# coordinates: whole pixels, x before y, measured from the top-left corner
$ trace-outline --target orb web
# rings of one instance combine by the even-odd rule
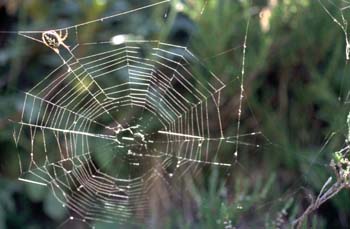
[[[222,127],[221,112],[221,94],[226,85],[223,81],[206,67],[187,47],[156,40],[139,39],[134,36],[119,34],[108,41],[80,42],[78,37],[81,32],[81,28],[89,26],[93,23],[104,23],[109,19],[129,14],[169,2],[163,1],[130,11],[60,29],[45,31],[21,31],[17,34],[38,42],[55,52],[62,64],[50,73],[25,94],[19,126],[15,131],[14,137],[17,144],[24,138],[30,139],[27,149],[20,152],[21,181],[49,187],[57,200],[84,221],[121,222],[134,216],[143,217],[148,207],[149,195],[155,182],[163,182],[170,186],[170,180],[179,178],[190,170],[202,165],[230,167],[237,157],[239,144],[258,146],[244,141],[244,137],[259,134],[256,132],[239,135],[240,118],[243,95],[243,67],[240,85],[241,92],[236,136],[226,136]],[[232,155],[225,157],[220,155],[221,147],[227,144],[232,148]]]

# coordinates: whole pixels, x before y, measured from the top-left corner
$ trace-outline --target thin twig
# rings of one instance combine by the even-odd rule
[[[305,219],[316,210],[325,202],[333,197],[343,189],[346,188],[350,188],[350,184],[348,174],[349,173],[343,173],[349,169],[347,166],[350,166],[348,160],[340,161],[336,163],[335,163],[333,159],[330,164],[330,165],[336,176],[337,180],[332,186],[325,191],[327,186],[331,183],[332,179],[331,177],[326,181],[316,199],[317,200],[312,200],[311,203],[307,209],[303,212],[301,216],[300,216],[292,222],[292,227],[297,229],[301,228],[302,225]],[[346,168],[342,167],[346,164]]]
[[[304,211],[302,215],[295,220],[294,220],[292,224],[293,228],[297,228],[297,229],[301,228],[302,225],[305,219],[313,212],[317,209],[325,202],[334,196],[345,187],[345,183],[343,183],[339,181],[337,181],[323,194],[319,195],[317,199],[310,204],[308,208]],[[326,183],[324,186],[324,187],[328,185],[327,182]]]

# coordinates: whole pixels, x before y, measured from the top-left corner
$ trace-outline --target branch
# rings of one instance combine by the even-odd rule
[[[333,170],[336,174],[337,180],[327,191],[325,191],[327,187],[332,181],[332,177],[329,178],[323,186],[319,194],[316,199],[312,201],[308,208],[303,212],[303,214],[292,222],[292,227],[295,228],[300,229],[305,219],[316,210],[325,202],[333,197],[343,189],[346,188],[350,188],[350,179],[349,172],[350,164],[349,160],[345,159],[342,157],[336,163],[332,160],[330,165]]]

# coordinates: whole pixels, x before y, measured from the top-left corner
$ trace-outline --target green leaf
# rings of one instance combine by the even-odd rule
[[[5,211],[1,205],[0,206],[0,228],[6,228],[6,216],[5,218],[6,214]]]
[[[29,183],[25,182],[24,185],[25,191],[27,194],[30,200],[34,202],[39,202],[43,201],[43,200],[46,196],[48,191],[47,187],[40,185]],[[35,180],[34,178],[33,180]]]
[[[64,207],[62,205],[54,196],[52,193],[53,192],[49,192],[45,199],[44,204],[44,209],[45,213],[53,219],[58,220],[62,220],[67,214],[67,209]]]

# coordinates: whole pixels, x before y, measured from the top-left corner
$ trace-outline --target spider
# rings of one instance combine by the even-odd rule
[[[58,33],[54,30],[50,30],[42,33],[42,40],[45,45],[52,49],[57,53],[59,53],[59,49],[58,49],[61,45],[66,48],[68,49],[68,46],[64,44],[64,42],[67,38],[68,36],[68,32],[66,29],[64,35],[60,29]]]

